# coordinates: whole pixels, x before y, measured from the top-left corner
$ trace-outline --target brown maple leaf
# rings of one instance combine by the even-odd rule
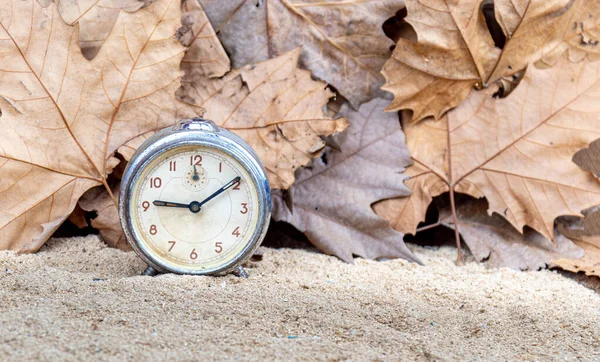
[[[418,223],[424,220],[426,208],[434,196],[449,191],[452,205],[455,192],[467,194],[477,198],[486,197],[489,202],[489,214],[498,213],[520,231],[526,224],[549,239],[554,240],[554,219],[562,215],[581,216],[581,211],[600,202],[600,182],[572,162],[571,158],[574,153],[594,140],[600,132],[600,113],[597,108],[600,85],[600,63],[581,62],[572,63],[564,59],[553,68],[544,70],[530,67],[519,85],[509,97],[501,99],[493,98],[494,88],[472,93],[463,104],[439,120],[429,120],[406,126],[405,132],[415,165],[407,170],[410,179],[406,184],[414,190],[410,197],[381,202],[375,208],[378,214],[388,219],[397,230],[406,233],[415,233]]]
[[[342,108],[341,113],[349,119],[351,124],[347,131],[336,137],[342,152],[328,148],[322,158],[315,159],[311,165],[298,170],[296,183],[288,190],[285,198],[280,192],[274,195],[273,219],[286,221],[305,233],[310,241],[322,251],[328,254],[335,255],[345,261],[352,262],[354,254],[368,259],[383,258],[402,258],[419,263],[418,259],[403,243],[403,234],[393,230],[387,221],[377,216],[370,207],[372,203],[386,198],[406,196],[411,192],[402,184],[405,177],[401,172],[411,163],[397,115],[383,112],[385,105],[390,102],[380,99],[375,99],[362,105],[358,111],[352,111],[347,103]]]
[[[179,65],[185,49],[173,36],[179,26],[179,1],[162,0],[134,13],[122,12],[99,54],[91,62],[84,58],[78,45],[78,27],[69,26],[62,21],[54,4],[45,8],[32,1],[4,1],[0,6],[0,37],[3,50],[0,54],[0,171],[0,248],[28,252],[37,250],[69,215],[81,195],[88,189],[99,184],[109,188],[105,179],[117,162],[112,155],[118,147],[133,138],[160,125],[167,126],[177,119],[197,114],[200,109],[177,101],[174,94],[180,83]]]
[[[278,56],[302,45],[301,66],[312,71],[313,75],[332,85],[357,108],[359,104],[384,94],[379,88],[384,82],[380,71],[385,61],[389,59],[394,42],[387,38],[382,29],[383,22],[393,16],[404,4],[403,0],[361,0],[339,1],[328,0],[317,2],[309,0],[231,0],[226,2],[217,0],[200,0],[225,47],[231,56],[233,67],[239,67]]]
[[[485,199],[457,198],[456,205],[456,213],[459,224],[461,237],[477,261],[494,268],[507,267],[518,270],[537,270],[545,268],[556,259],[569,259],[574,260],[581,259],[584,255],[584,251],[560,233],[556,233],[556,246],[549,240],[537,232],[526,227],[522,233],[513,228],[504,218],[497,214],[487,215],[488,205]],[[453,230],[454,228],[452,212],[449,203],[445,202],[439,206],[439,223]]]
[[[494,2],[495,17],[507,38],[502,49],[497,48],[488,29],[482,9],[484,0],[432,0],[427,2],[420,0],[405,0],[408,11],[406,19],[414,28],[418,36],[418,43],[400,38],[390,60],[386,62],[383,71],[386,81],[383,89],[390,91],[395,97],[388,110],[409,109],[413,111],[413,121],[418,121],[429,116],[440,117],[446,112],[460,104],[474,88],[481,89],[525,69],[527,65],[544,58],[547,63],[553,63],[566,50],[566,46],[597,27],[596,21],[600,12],[600,3],[581,0],[498,0]],[[579,46],[580,55],[592,50],[594,46]]]

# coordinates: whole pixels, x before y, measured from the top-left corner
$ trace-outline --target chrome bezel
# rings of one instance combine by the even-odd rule
[[[205,275],[210,274],[224,274],[232,271],[248,259],[260,245],[267,231],[271,215],[271,194],[266,172],[259,157],[245,141],[228,130],[218,127],[211,121],[196,118],[182,120],[175,126],[160,131],[145,141],[137,150],[129,162],[124,172],[120,189],[119,214],[122,227],[128,241],[137,254],[150,266],[161,272],[169,272],[183,274]],[[199,270],[182,267],[173,267],[165,263],[146,246],[142,237],[133,225],[131,205],[133,190],[142,171],[155,159],[164,153],[177,147],[200,146],[215,148],[231,156],[244,166],[250,175],[258,196],[258,215],[256,227],[246,246],[233,258],[228,262],[215,268]]]

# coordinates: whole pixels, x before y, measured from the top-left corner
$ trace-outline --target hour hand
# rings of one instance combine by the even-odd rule
[[[157,206],[170,207],[185,208],[189,208],[189,204],[184,204],[172,202],[158,200],[154,200],[153,203],[153,205]]]
[[[197,213],[201,210],[201,206],[199,202],[195,201],[191,202],[190,204],[186,204],[171,202],[158,200],[154,200],[153,203],[156,206],[166,207],[183,208],[189,209],[192,213]]]

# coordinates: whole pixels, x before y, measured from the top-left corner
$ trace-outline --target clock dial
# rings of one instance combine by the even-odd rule
[[[183,267],[192,270],[212,269],[226,264],[237,257],[250,241],[258,222],[258,193],[246,168],[234,158],[223,152],[214,148],[195,146],[183,146],[160,154],[141,170],[133,189],[132,201],[130,205],[133,224],[146,249],[165,264],[179,268]]]

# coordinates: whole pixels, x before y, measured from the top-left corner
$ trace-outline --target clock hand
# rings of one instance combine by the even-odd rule
[[[196,201],[191,202],[190,204],[186,204],[171,202],[158,200],[154,200],[153,203],[155,206],[170,207],[181,208],[185,208],[189,209],[192,213],[196,213],[200,211],[200,205],[201,204]]]
[[[229,182],[224,185],[219,189],[202,201],[200,202],[198,206],[200,207],[212,199],[220,194],[233,186],[241,180],[241,177],[237,176]]]
[[[194,181],[198,181],[199,179],[199,177],[196,166],[194,163],[193,168],[194,172],[193,177],[192,177]]]
[[[189,206],[189,204],[184,204],[172,202],[158,200],[154,200],[153,203],[156,206],[173,207],[184,208],[188,208]]]

